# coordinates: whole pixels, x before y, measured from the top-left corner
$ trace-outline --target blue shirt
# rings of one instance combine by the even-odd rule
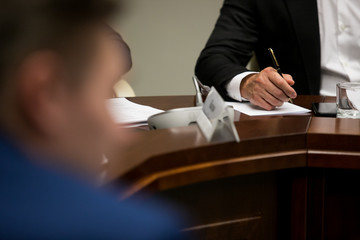
[[[0,136],[0,239],[110,239],[143,240],[182,239],[178,232],[181,227],[181,221],[176,217],[178,214],[161,202],[151,201],[151,203],[134,199],[121,201],[117,200],[115,196],[109,193],[101,192],[63,175],[33,164],[14,144]]]

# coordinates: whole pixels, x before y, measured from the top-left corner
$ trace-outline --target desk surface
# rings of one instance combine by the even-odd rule
[[[109,181],[115,181],[119,179],[131,181],[132,185],[127,194],[132,194],[145,188],[150,188],[154,190],[164,190],[205,181],[246,174],[303,167],[343,168],[360,169],[360,120],[325,118],[314,117],[310,114],[298,116],[276,116],[252,117],[236,112],[235,117],[235,124],[241,140],[240,143],[230,142],[224,142],[208,143],[203,137],[200,131],[196,126],[150,131],[142,129],[133,129],[137,142],[129,146],[121,161],[112,157],[107,168]],[[194,96],[164,96],[162,97],[142,97],[128,98],[134,102],[147,105],[166,110],[176,108],[194,106]],[[311,102],[334,102],[335,98],[315,96],[299,96],[293,103],[311,109]]]

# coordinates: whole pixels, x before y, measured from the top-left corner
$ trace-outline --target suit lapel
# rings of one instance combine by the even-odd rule
[[[304,64],[308,82],[312,94],[318,94],[318,90],[320,89],[320,41],[319,24],[317,6],[317,0],[284,0],[289,12],[290,17],[292,21],[298,44]]]

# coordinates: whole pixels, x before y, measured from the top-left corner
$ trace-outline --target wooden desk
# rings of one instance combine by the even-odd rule
[[[132,183],[127,194],[129,196],[144,190],[152,190],[156,196],[168,198],[182,205],[194,215],[195,221],[187,230],[202,239],[360,239],[360,189],[357,185],[360,178],[360,120],[318,118],[311,115],[252,117],[237,113],[235,124],[241,139],[240,143],[226,142],[207,143],[196,126],[152,131],[141,129],[133,130],[138,142],[127,149],[125,161],[111,160],[108,169],[109,181],[125,180]],[[194,96],[173,96],[171,97],[139,97],[129,99],[134,102],[148,105],[166,110],[174,108],[194,106]],[[311,102],[332,102],[336,99],[316,96],[299,96],[295,103],[311,109]],[[137,166],[130,171],[124,172],[129,166]]]

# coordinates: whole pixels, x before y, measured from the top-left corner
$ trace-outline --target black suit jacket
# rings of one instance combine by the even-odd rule
[[[204,50],[199,57],[195,71],[199,79],[205,84],[216,87],[223,97],[227,98],[225,86],[235,75],[247,71],[246,66],[254,51],[261,69],[272,66],[271,58],[269,57],[268,48],[273,48],[283,72],[292,75],[296,83],[294,87],[299,95],[319,95],[320,85],[320,40],[317,5],[317,0],[225,0],[220,16]]]

